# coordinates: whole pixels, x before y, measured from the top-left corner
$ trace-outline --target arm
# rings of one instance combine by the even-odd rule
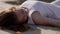
[[[31,16],[33,21],[34,21],[35,24],[47,25],[51,25],[55,26],[60,27],[60,20],[56,20],[54,19],[48,18],[41,16],[39,12],[35,11]]]

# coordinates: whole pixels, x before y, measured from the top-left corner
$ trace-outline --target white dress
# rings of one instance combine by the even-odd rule
[[[29,9],[29,18],[28,23],[30,24],[34,24],[34,22],[32,20],[31,15],[34,11],[38,11],[41,15],[42,16],[49,18],[56,19],[58,19],[59,21],[60,17],[60,7],[58,7],[52,4],[39,1],[26,1],[17,8],[24,7],[25,7]]]

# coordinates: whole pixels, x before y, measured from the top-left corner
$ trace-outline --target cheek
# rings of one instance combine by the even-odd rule
[[[25,11],[23,14],[18,12],[16,12],[17,20],[18,22],[22,22],[27,20],[27,13]]]
[[[17,20],[20,21],[23,19],[23,15],[20,15],[18,12],[17,14],[16,12]]]
[[[22,16],[18,16],[17,19],[18,17],[18,21],[23,21],[24,17]]]
[[[24,16],[25,21],[27,18],[27,16]]]
[[[27,20],[27,16],[25,15],[21,17],[22,22],[23,21],[26,21]]]
[[[24,14],[24,19],[26,20],[28,16],[27,14]]]
[[[18,21],[22,22],[20,21],[25,21],[27,18],[27,16],[21,15],[17,15],[17,16]]]

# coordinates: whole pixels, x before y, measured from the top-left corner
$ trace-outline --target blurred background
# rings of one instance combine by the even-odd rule
[[[2,10],[11,6],[18,6],[24,2],[25,1],[27,0],[0,0],[0,10]],[[42,1],[50,3],[51,2],[56,1],[54,0],[34,0],[37,1]],[[35,1],[33,0],[28,0],[31,1]]]
[[[5,3],[7,3],[15,5],[19,5],[23,3],[23,2],[27,0],[6,0]],[[42,1],[50,3],[51,2],[56,0],[35,0],[38,1]],[[32,1],[34,0],[30,0]]]

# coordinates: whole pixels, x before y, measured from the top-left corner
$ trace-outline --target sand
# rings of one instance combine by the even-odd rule
[[[42,26],[30,25],[31,26],[31,30],[30,28],[29,30],[25,32],[20,32],[23,34],[60,34],[60,28],[47,26]],[[0,30],[0,34],[15,34],[15,32],[10,30]]]

